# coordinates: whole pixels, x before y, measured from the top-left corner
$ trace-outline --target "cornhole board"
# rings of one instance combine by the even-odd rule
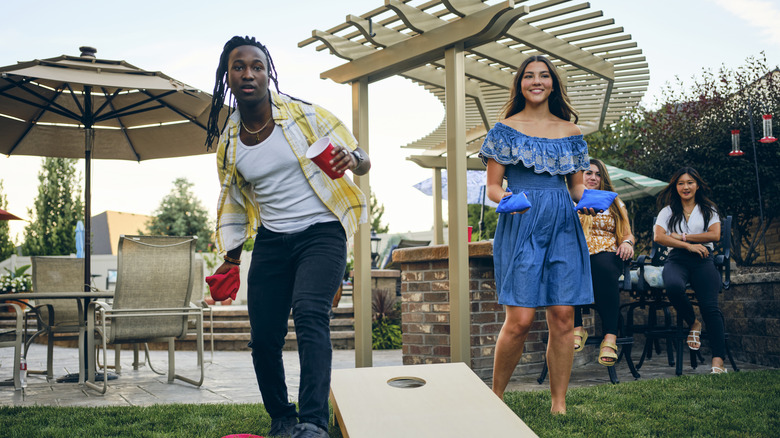
[[[331,399],[335,417],[345,438],[453,437],[537,437],[535,433],[488,388],[484,382],[463,363],[416,365],[332,370]]]

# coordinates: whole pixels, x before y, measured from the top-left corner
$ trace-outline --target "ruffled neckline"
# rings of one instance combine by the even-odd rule
[[[484,163],[490,158],[503,165],[512,165],[521,163],[528,168],[533,168],[535,173],[542,173],[547,172],[553,175],[565,175],[590,168],[587,144],[581,134],[559,138],[549,138],[529,136],[509,126],[499,122],[488,133],[481,148],[479,155]]]
[[[581,140],[585,137],[581,134],[558,138],[550,138],[531,136],[524,133],[508,125],[504,124],[498,121],[494,126],[494,128],[505,129],[510,131],[523,137],[537,141],[549,141],[547,142],[564,141]]]

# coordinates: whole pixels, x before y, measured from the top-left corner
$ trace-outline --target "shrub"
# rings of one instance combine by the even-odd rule
[[[402,334],[400,324],[400,303],[395,300],[395,295],[394,291],[386,290],[381,290],[372,294],[372,311],[373,315],[372,332],[372,348],[377,350],[388,349],[397,349],[402,347]]]

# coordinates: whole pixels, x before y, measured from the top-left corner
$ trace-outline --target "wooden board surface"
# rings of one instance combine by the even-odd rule
[[[503,436],[522,437],[536,437],[535,433],[490,390],[481,379],[462,363],[419,365],[332,370],[331,399],[334,409],[334,414],[345,438],[422,437],[499,437]],[[422,386],[411,388],[392,387],[387,382],[399,378],[420,379],[426,383]]]

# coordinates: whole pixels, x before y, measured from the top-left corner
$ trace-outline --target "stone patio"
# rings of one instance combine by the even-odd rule
[[[0,406],[133,406],[175,403],[260,403],[261,399],[255,378],[249,352],[216,351],[210,364],[210,352],[205,353],[205,380],[200,389],[178,381],[168,385],[166,376],[159,376],[145,366],[136,371],[132,369],[132,353],[123,351],[123,372],[117,380],[110,381],[108,392],[104,396],[80,387],[77,383],[50,383],[41,375],[28,375],[28,385],[25,391],[14,391],[13,387],[0,387]],[[576,367],[572,372],[571,387],[610,384],[606,370],[595,362],[595,355],[585,351],[590,360],[585,365]],[[657,356],[646,362],[640,371],[642,380],[656,378],[674,378],[674,368],[668,366],[665,356]],[[74,348],[55,347],[55,377],[77,370],[78,350]],[[299,367],[297,352],[286,350],[283,354],[287,376],[287,383],[291,399],[297,400]],[[402,366],[401,350],[373,351],[373,366]],[[508,391],[525,391],[549,389],[549,380],[540,386],[536,381],[536,375],[529,375],[512,382]],[[195,375],[195,352],[183,351],[176,355],[177,373],[187,375]],[[45,346],[33,344],[28,354],[28,369],[43,369],[45,364]],[[354,350],[334,350],[333,369],[354,368]],[[0,349],[0,379],[5,380],[11,377],[9,366],[12,362],[12,349]],[[163,351],[152,351],[152,360],[157,368],[167,370],[167,353]],[[629,382],[634,380],[621,360],[616,371],[621,382]],[[686,363],[683,374],[701,374],[710,371],[706,366],[699,366],[695,371]],[[739,362],[738,366],[743,370],[767,369],[767,367]]]

